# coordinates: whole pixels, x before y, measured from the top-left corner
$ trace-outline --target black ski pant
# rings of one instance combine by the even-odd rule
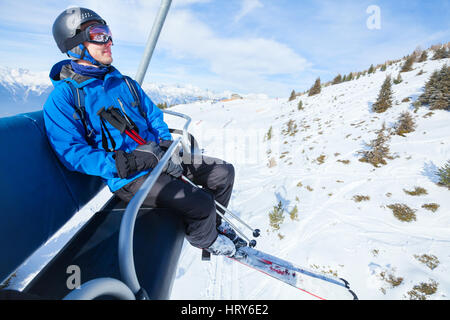
[[[203,156],[190,164],[182,163],[183,171],[183,175],[196,184],[201,185],[203,189],[192,186],[188,183],[162,172],[144,201],[143,204],[151,207],[158,207],[171,209],[180,214],[184,223],[186,235],[186,239],[194,246],[200,248],[207,248],[215,241],[218,235],[217,228],[221,221],[221,217],[217,215],[216,210],[215,201],[226,207],[230,201],[235,175],[233,165],[219,159],[210,157]],[[129,202],[149,175],[143,175],[115,192],[118,197],[127,202]],[[221,213],[224,210],[219,209]]]

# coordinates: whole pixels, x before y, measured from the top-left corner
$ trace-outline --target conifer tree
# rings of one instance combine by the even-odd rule
[[[291,93],[290,97],[288,101],[292,101],[296,99],[296,93],[294,89]]]
[[[425,62],[427,60],[428,56],[428,55],[426,51],[423,51],[421,55],[418,60],[418,62]]]
[[[414,119],[413,119],[411,114],[407,111],[401,113],[395,126],[395,132],[397,135],[404,136],[404,134],[409,133],[414,131],[416,126]]]
[[[333,84],[338,84],[342,82],[342,78],[341,74],[338,74],[333,80]]]
[[[386,130],[385,123],[383,123],[382,128],[376,132],[378,136],[368,144],[367,143],[367,147],[371,149],[367,150],[357,152],[362,155],[362,159],[361,157],[358,161],[370,163],[375,167],[379,167],[380,164],[385,165],[387,164],[386,159],[392,159],[389,147],[387,143],[389,139],[389,135],[384,133]]]
[[[378,96],[377,100],[373,105],[373,111],[379,113],[385,112],[386,110],[392,106],[392,92],[391,77],[388,75],[385,80],[382,86]]]
[[[350,81],[353,80],[353,74],[351,71],[347,76],[346,81]]]
[[[317,78],[313,86],[309,91],[308,97],[309,96],[311,96],[319,94],[321,91],[321,83],[320,78],[321,77]]]
[[[369,69],[368,72],[368,74],[370,74],[375,72],[375,68],[374,68],[373,64],[372,64]]]
[[[425,89],[423,94],[419,98],[420,104],[428,104],[431,110],[439,109],[444,110],[450,111],[450,66],[444,65],[440,71],[435,71],[432,75],[429,80],[425,85]]]
[[[436,50],[435,49],[434,57],[433,55],[432,60],[436,60],[448,58],[450,57],[450,52],[445,48],[447,47],[443,46]]]
[[[408,72],[412,70],[412,67],[415,61],[415,55],[411,54],[413,55],[408,56],[403,66],[402,67],[400,72]]]
[[[403,80],[401,76],[401,73],[399,73],[396,79],[393,80],[394,84],[398,84],[402,82]]]

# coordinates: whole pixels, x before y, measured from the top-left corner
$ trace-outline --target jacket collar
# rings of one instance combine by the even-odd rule
[[[71,59],[67,59],[59,62],[54,65],[51,70],[49,76],[52,82],[55,87],[61,83],[65,81],[71,81],[76,87],[81,88],[94,81],[97,81],[98,79],[81,75],[74,72],[71,66]],[[123,78],[123,76],[115,67],[111,66],[111,71],[105,75],[104,83],[109,82],[111,78]]]

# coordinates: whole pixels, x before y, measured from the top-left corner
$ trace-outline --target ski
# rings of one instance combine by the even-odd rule
[[[344,279],[322,274],[296,266],[294,264],[249,247],[241,247],[237,249],[236,254],[231,259],[243,264],[272,277],[292,286],[316,298],[323,300],[333,299],[338,300],[351,299],[358,300],[356,294],[351,290],[348,282]]]

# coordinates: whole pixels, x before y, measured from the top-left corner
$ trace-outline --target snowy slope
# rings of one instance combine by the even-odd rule
[[[199,141],[206,154],[224,159],[234,164],[236,171],[235,187],[229,208],[251,225],[264,230],[256,248],[305,267],[346,278],[361,299],[409,299],[411,290],[422,283],[437,283],[437,291],[426,299],[448,299],[450,295],[450,207],[449,189],[437,186],[434,172],[450,159],[450,112],[435,110],[430,117],[428,108],[422,107],[414,114],[412,104],[422,92],[424,84],[432,73],[450,59],[415,64],[412,72],[402,73],[403,82],[393,86],[394,106],[383,114],[372,113],[371,107],[387,74],[397,77],[401,63],[391,66],[384,72],[379,71],[359,79],[323,88],[321,94],[313,97],[301,96],[295,102],[273,99],[249,99],[213,104],[207,102],[176,106],[173,110],[188,114],[193,119],[190,130]],[[172,292],[171,299],[310,299],[311,297],[291,287],[222,257],[212,257],[211,262],[201,262],[200,251],[185,243]],[[358,161],[360,151],[375,137],[383,122],[391,129],[402,111],[410,111],[417,124],[416,130],[405,137],[392,136],[388,144],[393,158],[387,165],[376,168],[369,164]],[[416,211],[417,221],[407,222],[399,221],[387,206],[396,203],[405,204]],[[270,227],[268,214],[281,201],[283,205],[285,218],[279,231],[275,232]],[[424,254],[437,257],[439,264],[433,270],[416,258]],[[298,132],[291,136],[282,134],[289,120],[296,121]],[[417,186],[426,189],[428,194],[419,196],[408,195],[404,190],[412,191]],[[435,213],[424,209],[422,204],[435,203],[441,205]],[[298,220],[291,220],[289,213],[296,205],[298,209]],[[368,196],[371,200],[358,202],[352,198],[356,195]],[[263,141],[271,125],[273,129],[272,140]],[[297,111],[298,100],[303,100],[304,110]],[[165,117],[170,125],[179,125],[178,121]],[[277,164],[269,169],[268,162],[273,157]],[[409,96],[411,102],[400,102]],[[424,75],[417,75],[421,69]]]

